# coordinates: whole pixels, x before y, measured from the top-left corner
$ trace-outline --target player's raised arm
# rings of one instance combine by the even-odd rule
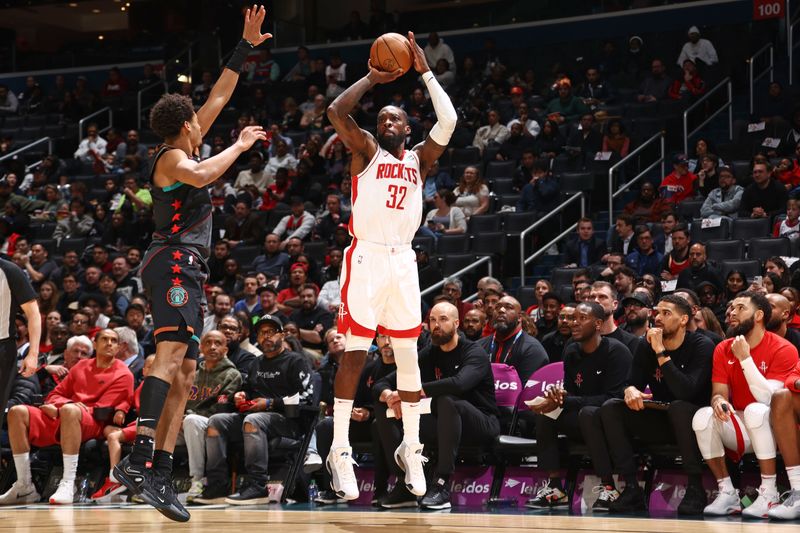
[[[432,165],[444,152],[456,127],[457,119],[456,111],[449,97],[434,76],[428,65],[423,51],[416,42],[413,32],[408,31],[408,38],[414,59],[414,67],[426,85],[438,121],[431,130],[426,140],[415,148],[420,158],[420,170],[423,177],[427,176],[428,171]]]
[[[368,74],[349,87],[336,98],[327,108],[327,116],[344,144],[354,154],[352,173],[357,174],[370,160],[377,149],[377,144],[373,136],[360,128],[349,113],[355,107],[366,92],[377,83],[388,83],[396,79],[404,73],[401,69],[391,72],[378,71],[370,63]]]
[[[260,30],[266,15],[265,7],[254,5],[246,10],[244,27],[242,37],[219,78],[214,85],[206,102],[197,112],[198,121],[204,137],[216,118],[227,103],[235,90],[243,63],[253,49],[273,36],[269,33],[262,34]]]

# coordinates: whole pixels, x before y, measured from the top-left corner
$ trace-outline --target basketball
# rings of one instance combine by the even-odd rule
[[[410,44],[407,38],[397,33],[386,33],[377,38],[373,43],[370,50],[370,62],[373,67],[379,70],[386,71],[393,71],[399,68],[402,69],[403,73],[407,72],[413,63],[413,58],[410,47]]]

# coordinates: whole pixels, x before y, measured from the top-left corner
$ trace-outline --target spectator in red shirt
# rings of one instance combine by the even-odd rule
[[[699,178],[688,170],[689,162],[685,154],[678,154],[673,159],[673,172],[664,177],[659,187],[659,194],[664,201],[677,204],[692,197],[694,192],[694,182]]]
[[[104,98],[113,97],[122,97],[128,90],[128,81],[121,75],[120,71],[116,66],[109,70],[109,77],[105,82],[101,91],[101,93]]]
[[[668,92],[668,97],[673,100],[692,99],[700,96],[705,93],[706,88],[704,82],[701,78],[693,61],[688,59],[683,62],[683,76],[673,81]]]
[[[711,515],[739,514],[753,518],[766,518],[770,506],[780,504],[780,495],[776,487],[776,444],[770,424],[770,404],[773,392],[783,388],[785,381],[797,363],[798,351],[792,344],[777,335],[766,330],[772,311],[769,301],[761,293],[743,292],[732,301],[729,322],[728,339],[717,345],[713,357],[711,406],[699,409],[693,418],[693,426],[703,458],[718,482],[719,492],[715,500],[705,508],[704,514]],[[758,458],[761,476],[758,498],[748,507],[743,510],[736,490],[731,482],[725,460],[725,454],[737,463],[744,454],[753,452]]]
[[[118,335],[112,330],[106,329],[97,334],[94,344],[96,358],[79,361],[51,393],[41,407],[22,405],[12,407],[8,416],[9,437],[18,479],[9,490],[0,497],[0,505],[38,502],[40,497],[32,481],[29,454],[31,446],[44,447],[60,444],[63,454],[63,475],[56,491],[50,498],[50,504],[72,504],[79,449],[82,442],[102,437],[105,426],[110,422],[115,410],[128,411],[133,398],[133,376],[123,362],[115,358],[119,345]]]

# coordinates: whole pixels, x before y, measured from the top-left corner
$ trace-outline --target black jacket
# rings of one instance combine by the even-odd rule
[[[606,401],[612,398],[621,398],[631,365],[632,356],[626,346],[612,338],[603,337],[594,353],[583,354],[579,343],[573,342],[565,349],[564,360],[564,387],[568,393],[563,404],[564,410],[578,410],[585,406],[600,406]]]
[[[504,363],[515,368],[523,384],[529,379],[530,375],[543,366],[550,362],[546,351],[539,341],[525,332],[521,330],[518,334],[513,335],[504,342],[496,338],[496,334],[482,338],[478,342],[489,355],[490,363]]]
[[[765,211],[770,219],[779,213],[785,211],[788,197],[788,193],[783,185],[777,180],[770,178],[770,181],[766,189],[760,189],[757,184],[753,183],[746,187],[742,195],[739,211],[739,216],[749,218],[754,207],[760,207]]]
[[[565,257],[564,262],[567,264],[575,264],[579,267],[585,267],[599,262],[602,257],[607,251],[605,242],[595,237],[588,244],[588,263],[584,265],[580,263],[581,256],[581,252],[579,244],[581,243],[580,239],[571,240],[566,244],[565,251]]]
[[[265,398],[273,400],[272,410],[283,412],[283,403],[282,398],[300,394],[300,405],[310,405],[313,398],[313,384],[311,376],[311,368],[306,358],[300,354],[284,350],[283,352],[272,358],[264,356],[256,358],[250,368],[243,389],[248,399]]]

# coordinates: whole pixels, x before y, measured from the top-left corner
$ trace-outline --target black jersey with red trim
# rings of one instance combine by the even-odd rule
[[[156,164],[162,155],[175,148],[163,144],[158,150],[151,161],[149,177],[152,184],[153,216],[155,227],[151,247],[167,245],[172,246],[178,245],[194,247],[204,259],[208,259],[210,253],[212,229],[212,206],[209,192],[206,187],[198,188],[183,182],[177,182],[167,187],[156,187],[153,178]]]

